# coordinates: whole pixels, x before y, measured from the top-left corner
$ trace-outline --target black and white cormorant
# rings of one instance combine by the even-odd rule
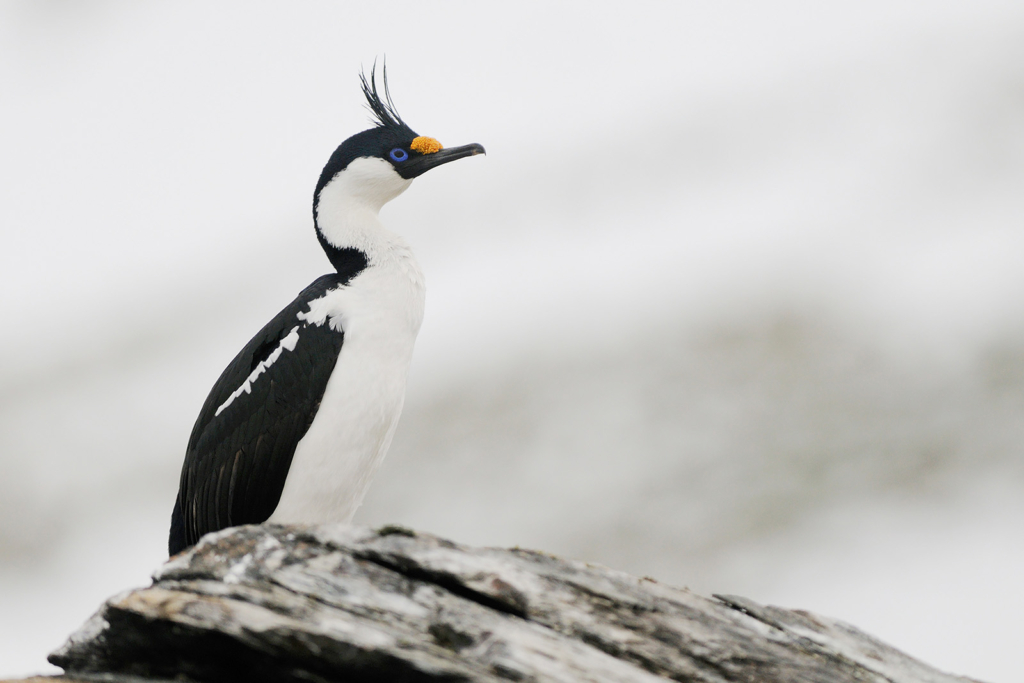
[[[445,149],[436,139],[418,136],[399,116],[389,95],[385,70],[381,97],[373,70],[369,79],[361,75],[362,89],[377,125],[345,140],[331,155],[314,190],[313,213],[316,235],[336,272],[319,277],[251,339],[221,374],[204,403],[189,439],[171,522],[169,548],[171,556],[192,546],[206,533],[241,524],[350,522],[391,442],[404,402],[407,370],[424,311],[424,280],[407,242],[385,228],[377,216],[383,205],[403,192],[419,174],[451,161],[485,152],[479,143]]]

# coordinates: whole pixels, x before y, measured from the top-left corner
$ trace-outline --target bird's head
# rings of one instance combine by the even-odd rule
[[[376,125],[345,140],[335,151],[322,171],[314,196],[314,217],[318,217],[318,209],[325,200],[364,207],[377,211],[386,203],[403,192],[414,178],[436,167],[461,158],[485,153],[484,147],[476,143],[452,148],[445,148],[435,139],[418,135],[399,116],[389,93],[385,67],[383,71],[383,97],[378,89],[374,69],[368,79],[365,74],[361,74],[362,90]]]

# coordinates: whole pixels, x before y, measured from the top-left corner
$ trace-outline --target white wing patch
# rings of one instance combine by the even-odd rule
[[[320,326],[327,322],[330,329],[337,332],[343,332],[344,328],[342,319],[343,303],[349,289],[346,285],[326,292],[323,296],[308,302],[309,312],[297,312],[297,318],[305,323]]]
[[[252,385],[261,374],[265,373],[268,368],[272,366],[285,350],[293,352],[299,339],[299,326],[295,326],[280,342],[277,348],[251,372],[241,386],[232,393],[224,403],[220,405],[214,415],[219,416],[235,399],[244,393],[250,394]]]

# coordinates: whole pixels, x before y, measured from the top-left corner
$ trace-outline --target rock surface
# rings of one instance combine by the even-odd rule
[[[939,672],[844,623],[803,612],[763,606],[740,597],[706,597],[604,568],[524,550],[467,548],[433,536],[391,526],[376,531],[344,526],[309,527],[249,526],[208,535],[195,548],[168,561],[155,575],[153,585],[111,597],[50,659],[75,680],[98,680],[95,674],[118,674],[101,680],[189,678],[198,681],[635,681],[884,683],[965,683],[970,680]]]

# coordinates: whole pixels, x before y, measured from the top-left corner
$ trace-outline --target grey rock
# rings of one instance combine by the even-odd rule
[[[49,659],[71,676],[120,675],[150,679],[175,678],[199,681],[639,681],[882,683],[965,683],[970,680],[939,672],[845,623],[807,613],[763,606],[739,596],[707,597],[602,567],[521,549],[472,548],[401,528],[247,526],[207,535],[195,548],[172,559],[156,572],[152,586],[115,595]]]

